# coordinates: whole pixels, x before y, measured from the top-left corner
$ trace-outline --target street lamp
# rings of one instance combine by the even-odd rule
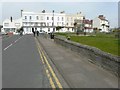
[[[82,27],[84,31],[84,35],[86,35],[86,31],[85,24],[85,17],[83,17],[83,26]]]
[[[54,25],[54,9],[53,12],[53,34],[55,30]]]

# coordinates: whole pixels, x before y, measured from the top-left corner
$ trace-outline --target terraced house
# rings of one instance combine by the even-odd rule
[[[48,33],[55,32],[74,32],[74,21],[76,18],[80,18],[82,20],[84,16],[80,13],[74,14],[65,14],[65,12],[63,11],[59,13],[57,13],[53,11],[49,13],[44,10],[41,12],[28,12],[22,11],[22,17],[23,27],[25,34],[31,34],[32,32],[32,28],[36,31],[38,30],[40,32],[44,32]],[[56,27],[61,27],[61,29],[59,30],[56,29]]]

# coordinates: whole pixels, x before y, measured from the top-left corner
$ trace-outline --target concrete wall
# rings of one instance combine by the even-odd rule
[[[55,36],[54,41],[59,44],[61,44],[61,45],[66,47],[67,48],[71,49],[73,51],[77,52],[78,54],[83,55],[88,58],[88,62],[89,61],[109,71],[117,76],[120,76],[118,72],[120,72],[119,69],[120,71],[120,57],[114,56],[105,52],[102,51],[94,47],[91,47],[86,45],[82,45],[78,43],[74,42],[68,40],[63,37],[57,36]]]

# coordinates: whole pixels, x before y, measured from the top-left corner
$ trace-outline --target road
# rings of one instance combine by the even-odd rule
[[[87,61],[85,57],[83,56],[78,55],[75,53],[59,45],[58,45],[52,40],[48,38],[46,40],[46,35],[45,38],[43,34],[38,37],[33,37],[33,35],[29,35],[19,36],[15,35],[17,36],[13,36],[9,37],[3,39],[2,44],[2,87],[5,88],[117,88],[118,86],[118,78],[105,70]]]
[[[2,46],[2,87],[5,88],[49,88],[50,86],[50,84],[44,69],[44,67],[40,59],[40,55],[39,55],[35,40],[33,36],[27,35],[21,37],[16,35],[17,36],[12,36],[8,38],[3,39]]]

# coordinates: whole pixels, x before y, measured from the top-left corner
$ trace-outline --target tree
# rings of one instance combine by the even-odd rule
[[[22,27],[16,31],[18,31],[20,34],[21,30],[23,33],[23,27]]]
[[[59,33],[60,28],[61,29],[65,27],[60,26],[57,26],[56,29]]]
[[[79,34],[77,28],[78,30],[78,25],[76,21],[74,24],[74,28],[77,35]]]
[[[98,28],[93,28],[93,29],[96,35],[97,31],[98,33]]]

